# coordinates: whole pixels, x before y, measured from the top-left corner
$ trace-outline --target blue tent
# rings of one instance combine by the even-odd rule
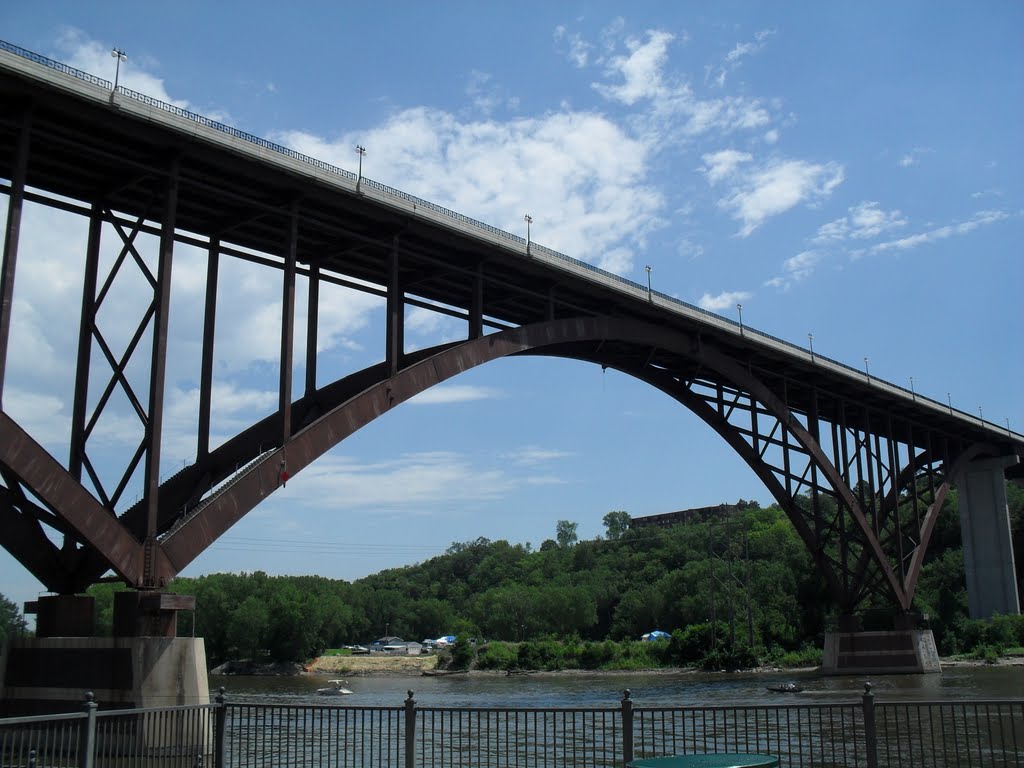
[[[669,633],[659,630],[654,630],[649,633],[643,635],[641,639],[644,641],[652,641],[670,639]]]

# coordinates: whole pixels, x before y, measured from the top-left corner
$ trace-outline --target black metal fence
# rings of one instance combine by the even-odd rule
[[[89,695],[81,713],[0,719],[0,766],[25,768],[48,766],[164,766],[168,768],[298,766],[313,768],[541,768],[549,766],[620,768],[631,760],[666,755],[722,753],[765,753],[779,756],[781,767],[943,768],[1024,768],[1024,700],[937,702],[875,702],[869,683],[859,701],[765,706],[635,707],[628,690],[617,706],[606,708],[454,708],[417,706],[411,691],[402,706],[380,707],[289,705],[226,701],[222,688],[211,705],[99,711]]]

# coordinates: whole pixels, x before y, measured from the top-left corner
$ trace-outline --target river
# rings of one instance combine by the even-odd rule
[[[327,685],[327,676],[312,675],[280,677],[210,676],[210,692],[223,685],[230,700],[285,704],[340,704],[358,706],[401,706],[411,688],[419,707],[505,707],[510,708],[565,707],[611,708],[618,705],[626,688],[637,707],[807,703],[860,700],[865,681],[871,682],[877,701],[940,701],[1024,698],[1024,665],[1008,666],[950,666],[938,675],[878,675],[859,677],[822,677],[813,672],[703,673],[687,672],[585,673],[543,673],[507,676],[503,674],[480,673],[436,677],[420,676],[390,676],[350,677],[347,685],[354,695],[329,698],[317,695],[316,689]],[[780,694],[767,691],[766,685],[793,680],[805,688],[800,694]]]

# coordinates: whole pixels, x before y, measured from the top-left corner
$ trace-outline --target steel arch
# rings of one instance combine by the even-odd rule
[[[888,512],[872,522],[856,494],[813,435],[822,426],[806,414],[795,413],[770,385],[698,335],[672,331],[636,320],[599,317],[551,320],[418,352],[393,376],[385,363],[359,372],[295,402],[292,411],[298,427],[285,445],[273,442],[278,415],[267,417],[163,484],[160,493],[159,537],[152,584],[165,584],[229,528],[280,486],[284,466],[292,477],[358,429],[427,388],[484,363],[514,355],[558,356],[613,367],[668,394],[693,412],[723,437],[765,484],[795,526],[843,612],[852,612],[868,593],[883,593],[905,611],[910,609],[916,580],[935,518],[949,485],[948,456],[930,458],[921,450],[888,486]],[[91,551],[63,564],[64,578],[47,586],[84,588],[110,566],[131,585],[144,586],[148,574],[142,574],[141,507],[114,518],[77,483],[68,475],[59,486],[78,485],[74,510],[57,509],[56,497],[41,497]],[[900,579],[883,544],[904,535],[892,512],[900,498],[907,499],[906,485],[916,483],[921,466],[942,476],[912,550],[910,570]],[[49,487],[39,474],[42,450],[6,416],[0,422],[0,436],[5,448],[0,457],[8,472],[34,490]],[[800,490],[806,488],[816,509],[818,494],[826,494],[838,503],[840,517],[849,517],[854,527],[848,531],[840,520],[824,521],[800,505]],[[976,444],[954,457],[957,467],[985,450]],[[220,486],[240,460],[250,465],[225,488]],[[766,455],[770,447],[782,452],[784,472]],[[836,546],[857,555],[852,566],[835,553]],[[750,430],[736,424],[736,414],[753,421]],[[47,472],[68,474],[53,461]],[[850,541],[835,542],[836,532]],[[39,564],[25,563],[36,573]]]

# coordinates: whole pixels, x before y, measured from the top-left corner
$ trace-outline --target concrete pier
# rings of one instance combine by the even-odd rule
[[[831,632],[826,633],[821,675],[906,674],[941,673],[941,667],[933,635],[931,629],[904,629],[887,631]]]
[[[998,613],[1003,615],[1020,614],[1020,609],[1006,491],[1005,469],[1017,463],[1018,457],[1011,456],[972,462],[953,480],[959,493],[959,506],[970,617],[987,619]]]

